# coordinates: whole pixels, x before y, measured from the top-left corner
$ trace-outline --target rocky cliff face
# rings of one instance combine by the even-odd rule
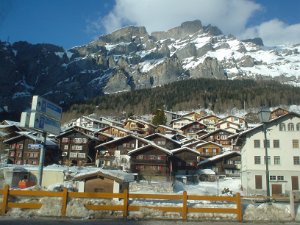
[[[9,109],[21,111],[30,106],[31,95],[41,95],[64,106],[105,93],[112,93],[153,87],[184,79],[206,78],[221,79],[237,79],[246,77],[276,79],[284,83],[298,84],[300,75],[299,55],[300,45],[277,48],[265,48],[260,38],[249,39],[241,41],[231,35],[226,36],[216,27],[209,25],[204,27],[200,21],[196,20],[183,23],[179,26],[166,31],[147,33],[145,27],[126,27],[109,34],[100,37],[96,40],[86,45],[67,50],[51,44],[41,44],[33,45],[26,42],[19,42],[12,44],[0,42],[0,106],[9,106]]]

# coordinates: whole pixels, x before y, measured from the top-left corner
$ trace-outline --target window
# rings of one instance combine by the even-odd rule
[[[72,145],[71,148],[73,150],[82,150],[83,148],[83,146],[79,145]]]
[[[70,158],[77,158],[77,153],[71,152],[70,154]]]
[[[295,156],[294,155],[293,160],[294,165],[300,165],[300,157],[299,156]]]
[[[300,123],[297,123],[296,126],[296,130],[299,131],[300,131]]]
[[[270,176],[270,181],[276,181],[276,176]]]
[[[299,190],[299,185],[298,176],[291,176],[292,182],[292,190]]]
[[[78,158],[85,158],[86,156],[86,154],[84,153],[78,153]]]
[[[299,148],[299,140],[295,139],[294,140],[293,138],[292,143],[293,148]]]
[[[62,137],[62,143],[68,143],[69,142],[69,138],[64,137],[63,139]]]
[[[255,188],[258,189],[262,189],[262,176],[260,175],[255,175]]]
[[[274,165],[280,165],[280,156],[274,156]]]
[[[293,123],[289,123],[288,126],[288,131],[294,131],[294,124]]]
[[[270,148],[270,140],[264,140],[264,147]]]
[[[275,148],[279,148],[280,147],[279,140],[273,140],[273,147]]]
[[[279,126],[279,130],[281,131],[285,131],[286,129],[284,122],[283,124],[282,122]]]
[[[21,149],[23,149],[23,144],[18,144],[18,148]]]
[[[82,138],[74,138],[73,141],[75,143],[82,143],[83,142]]]
[[[68,150],[69,145],[68,147],[68,145],[64,145],[64,150]]]
[[[283,181],[284,180],[284,176],[277,176],[277,180],[279,181]]]
[[[254,140],[254,148],[260,148],[260,140]]]
[[[261,164],[261,157],[259,156],[254,156],[254,163],[257,164]]]
[[[268,165],[272,164],[271,163],[271,160],[269,155],[268,157]],[[264,155],[264,163],[266,163],[266,157]]]

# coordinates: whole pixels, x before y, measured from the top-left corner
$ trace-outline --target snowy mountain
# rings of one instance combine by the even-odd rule
[[[148,33],[144,27],[126,27],[109,34],[100,37],[96,40],[86,45],[66,50],[60,47],[48,44],[31,45],[25,42],[19,42],[12,44],[0,41],[0,82],[2,89],[0,93],[0,105],[14,109],[27,107],[32,95],[42,95],[62,105],[66,105],[83,100],[105,93],[112,93],[154,87],[185,79],[205,78],[224,79],[240,79],[244,78],[263,79],[274,79],[284,83],[292,84],[298,86],[300,82],[300,45],[269,47],[263,46],[263,41],[259,38],[244,40],[239,40],[231,35],[225,35],[216,27],[210,25],[204,26],[197,20],[184,23],[167,31]]]

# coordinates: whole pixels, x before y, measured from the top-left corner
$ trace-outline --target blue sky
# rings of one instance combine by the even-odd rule
[[[124,26],[131,25],[145,26],[148,32],[166,30],[179,25],[184,21],[200,19],[204,25],[212,24],[217,26],[226,34],[233,34],[240,38],[247,38],[259,36],[263,38],[265,45],[275,45],[289,43],[293,44],[300,43],[300,0],[294,0],[173,0],[69,0],[0,0],[0,40],[12,42],[23,40],[32,43],[50,43],[62,46],[67,49],[74,46],[86,44],[99,36],[113,31]]]

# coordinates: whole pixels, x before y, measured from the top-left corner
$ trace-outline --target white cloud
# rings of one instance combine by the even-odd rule
[[[224,33],[236,33],[243,29],[248,20],[254,12],[260,9],[260,5],[248,0],[184,0],[116,0],[116,4],[112,11],[101,21],[107,33],[109,33],[128,24],[132,25],[145,26],[148,32],[167,30],[176,26],[178,26],[183,22],[191,20],[200,19],[204,25],[212,24],[218,26]]]
[[[265,45],[270,46],[279,45],[285,43],[289,44],[293,44],[300,43],[300,23],[291,25],[289,25],[277,19],[273,19],[273,20],[268,21],[261,24],[257,26],[249,28],[245,30],[244,34],[241,35],[242,38],[257,37],[261,37],[263,40]]]

